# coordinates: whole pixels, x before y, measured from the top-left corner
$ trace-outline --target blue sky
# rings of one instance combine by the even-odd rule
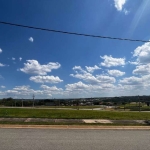
[[[31,98],[34,93],[36,98],[64,98],[114,96],[135,95],[149,95],[150,87],[150,43],[123,41],[87,37],[48,32],[24,28],[0,24],[0,98],[6,97],[21,98]],[[150,37],[149,31],[150,23],[150,13],[149,9],[150,5],[150,0],[81,0],[37,0],[39,1],[31,0],[0,0],[0,21],[2,21],[25,25],[58,30],[88,34],[126,38],[146,40],[149,41]]]

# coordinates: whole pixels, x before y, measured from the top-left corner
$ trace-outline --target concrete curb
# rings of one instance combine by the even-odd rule
[[[7,129],[92,129],[107,130],[150,130],[150,126],[93,126],[87,125],[89,126],[82,125],[84,126],[80,125],[0,125],[0,128]]]

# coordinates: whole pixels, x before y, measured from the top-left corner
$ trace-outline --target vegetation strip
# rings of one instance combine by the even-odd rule
[[[150,113],[148,112],[125,112],[109,111],[105,111],[79,110],[68,110],[42,109],[26,108],[28,109],[16,108],[0,108],[0,117],[3,118],[40,118],[59,119],[100,119],[119,120],[150,120]]]

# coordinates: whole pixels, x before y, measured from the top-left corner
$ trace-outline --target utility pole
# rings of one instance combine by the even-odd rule
[[[124,101],[124,112],[125,110],[125,99]]]
[[[33,95],[33,108],[34,106],[34,99],[35,97],[33,93]]]
[[[22,108],[23,106],[23,97],[22,99]]]
[[[139,113],[141,111],[140,106],[140,99],[138,94],[139,104]]]

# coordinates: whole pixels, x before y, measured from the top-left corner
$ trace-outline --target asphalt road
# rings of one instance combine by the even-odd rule
[[[71,130],[67,129],[66,130],[60,129],[0,129],[0,150],[149,150],[150,148],[150,131],[144,130],[133,130],[135,131],[129,130],[83,130],[79,129],[79,130],[75,129]]]

